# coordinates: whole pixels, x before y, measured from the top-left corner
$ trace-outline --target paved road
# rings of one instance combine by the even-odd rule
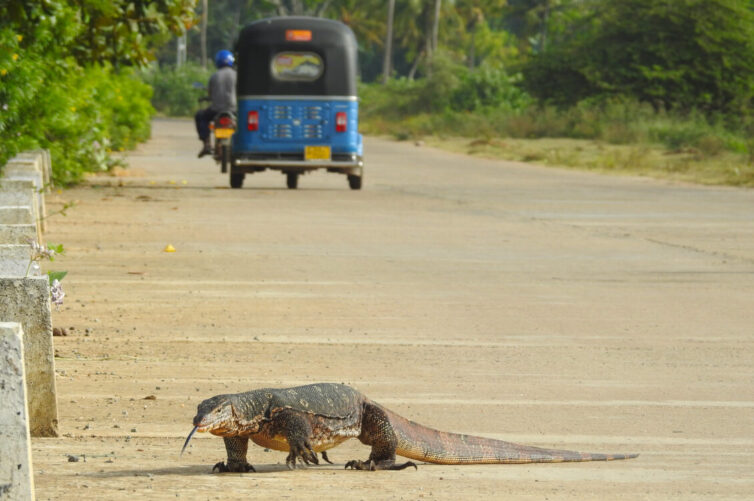
[[[350,191],[344,176],[321,173],[301,177],[298,190],[286,190],[284,176],[270,172],[247,177],[244,189],[232,191],[211,161],[194,158],[199,146],[188,121],[157,120],[152,141],[130,156],[128,176],[92,178],[89,185],[64,192],[57,201],[81,200],[68,216],[51,219],[48,241],[64,243],[69,254],[51,267],[68,270],[66,307],[54,316],[56,325],[75,328],[56,342],[62,439],[34,441],[35,480],[39,499],[133,499],[134,494],[153,499],[303,498],[350,499],[486,498],[511,499],[753,499],[754,485],[754,191],[682,185],[644,179],[611,177],[479,159],[373,138],[366,139],[365,190]],[[288,473],[281,453],[252,449],[250,459],[260,474],[209,476],[211,465],[225,457],[221,439],[200,435],[184,457],[177,457],[197,403],[208,396],[263,386],[303,384],[316,381],[346,382],[407,417],[436,427],[537,445],[597,452],[640,452],[640,458],[626,462],[508,466],[420,466],[419,471],[368,473],[339,471],[346,460],[366,457],[369,450],[354,440],[330,452],[337,465]],[[68,462],[67,454],[87,455],[86,461]],[[170,243],[176,253],[161,252]]]

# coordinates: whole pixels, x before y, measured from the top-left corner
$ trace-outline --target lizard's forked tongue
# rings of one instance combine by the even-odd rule
[[[187,437],[185,442],[182,448],[181,453],[181,457],[185,450],[191,438],[198,428],[198,426],[195,426],[191,431]]]

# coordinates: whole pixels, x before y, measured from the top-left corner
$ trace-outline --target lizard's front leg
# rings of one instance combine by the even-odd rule
[[[213,466],[213,472],[217,469],[220,473],[229,472],[247,472],[249,471],[256,472],[253,466],[247,462],[246,457],[248,446],[249,437],[224,437],[224,441],[227,454],[227,463],[219,462]]]
[[[301,412],[288,408],[273,411],[271,418],[271,426],[270,433],[274,436],[279,435],[284,437],[288,444],[290,452],[286,459],[286,464],[289,469],[295,469],[298,461],[307,464],[319,464],[318,458],[311,445],[311,440],[313,433],[311,423]],[[323,456],[326,461],[326,456]]]

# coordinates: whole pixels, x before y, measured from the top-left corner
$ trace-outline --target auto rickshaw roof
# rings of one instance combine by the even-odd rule
[[[358,69],[356,39],[350,28],[343,23],[329,19],[306,17],[276,17],[256,21],[243,28],[236,43],[237,93],[239,97],[273,95],[329,96],[357,96],[356,82]],[[315,81],[287,81],[276,79],[271,72],[271,60],[278,54],[287,52],[294,53],[313,53],[318,55],[324,63],[324,71]]]

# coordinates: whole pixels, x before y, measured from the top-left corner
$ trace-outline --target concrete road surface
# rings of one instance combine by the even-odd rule
[[[73,199],[78,206],[49,220],[48,242],[63,243],[68,253],[46,267],[66,271],[66,304],[53,320],[69,334],[55,339],[62,438],[32,441],[38,499],[636,499],[754,499],[754,190],[700,187],[638,178],[612,177],[467,157],[409,144],[366,138],[365,189],[351,192],[343,175],[317,173],[301,177],[298,190],[287,190],[281,173],[268,172],[247,177],[243,190],[231,190],[212,160],[195,158],[200,146],[189,121],[156,120],[152,140],[129,157],[131,169],[117,177],[101,176],[54,197],[48,212]],[[637,459],[604,463],[462,466],[420,465],[417,472],[343,472],[345,461],[366,458],[370,450],[354,439],[329,452],[335,464],[291,472],[285,468],[285,454],[252,446],[248,457],[259,473],[214,475],[209,472],[225,455],[221,438],[198,433],[185,455],[178,455],[199,401],[216,394],[323,381],[345,382],[406,417],[437,428],[541,446],[593,452],[641,453]]]

